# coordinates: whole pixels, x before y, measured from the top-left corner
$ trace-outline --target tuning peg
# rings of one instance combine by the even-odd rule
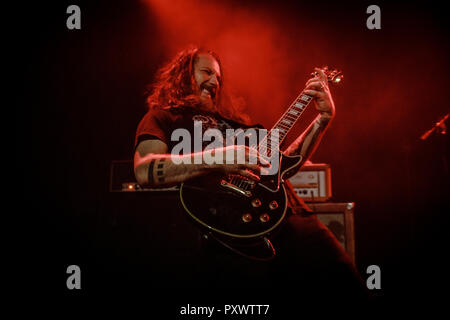
[[[339,84],[343,80],[344,76],[345,75],[341,74],[339,75],[335,77],[334,77],[332,82],[335,84]]]

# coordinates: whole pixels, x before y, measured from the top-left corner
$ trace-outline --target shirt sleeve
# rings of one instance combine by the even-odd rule
[[[149,139],[157,139],[169,145],[169,139],[170,127],[171,121],[169,112],[165,110],[159,109],[150,109],[143,117],[138,125],[135,138],[135,149],[141,141]]]

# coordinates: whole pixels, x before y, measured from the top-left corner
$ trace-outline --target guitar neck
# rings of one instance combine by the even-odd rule
[[[291,129],[300,117],[313,98],[313,97],[302,92],[292,103],[290,106],[280,118],[269,132],[265,138],[261,141],[259,146],[264,152],[267,148],[267,155],[271,155],[271,149],[275,146],[278,150],[281,144],[284,140]],[[278,145],[272,145],[271,137],[277,136],[278,134]]]

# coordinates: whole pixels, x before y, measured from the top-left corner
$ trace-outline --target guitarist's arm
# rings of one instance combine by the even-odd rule
[[[302,159],[298,166],[300,168],[310,157],[314,152],[333,118],[335,113],[335,108],[328,85],[326,76],[321,69],[315,69],[318,71],[318,75],[307,82],[304,93],[314,97],[315,106],[319,114],[303,133],[285,150],[285,154],[292,156],[301,155]],[[297,171],[290,171],[291,175]]]
[[[168,146],[160,140],[154,139],[141,141],[136,149],[134,157],[134,170],[137,181],[141,186],[146,187],[156,188],[173,186],[186,181],[190,179],[216,171],[222,172],[226,174],[234,173],[242,175],[250,179],[258,181],[261,168],[259,165],[249,163],[250,153],[256,152],[244,146],[233,146],[202,152],[202,154],[193,153],[185,155],[176,156],[168,153]],[[194,157],[201,156],[206,152],[222,152],[224,160],[226,152],[232,150],[235,157],[233,164],[208,164],[203,161],[198,164],[194,163]],[[260,158],[261,166],[267,166],[268,162]]]

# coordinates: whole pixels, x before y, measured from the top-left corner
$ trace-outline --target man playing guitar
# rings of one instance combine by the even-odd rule
[[[204,129],[213,128],[225,133],[227,129],[245,129],[256,127],[249,124],[248,117],[238,111],[227,94],[222,66],[219,57],[214,52],[193,47],[182,51],[167,65],[161,69],[148,97],[149,110],[139,124],[136,135],[134,163],[135,175],[138,182],[142,187],[161,188],[182,184],[197,179],[219,174],[224,176],[237,175],[255,184],[259,183],[271,165],[255,148],[239,145],[226,146],[214,149],[214,154],[223,153],[220,158],[225,159],[231,154],[234,158],[230,161],[210,164],[193,159],[205,150],[178,155],[176,162],[172,153],[175,143],[171,138],[172,131],[182,128],[193,134],[193,121],[201,121]],[[262,280],[265,286],[276,287],[294,279],[306,287],[325,288],[339,292],[346,288],[354,294],[364,294],[363,285],[354,265],[332,234],[303,204],[288,183],[283,183],[287,201],[287,210],[283,211],[283,220],[272,232],[262,233],[260,245],[231,244],[222,237],[219,228],[209,228],[209,222],[204,223],[208,227],[200,229],[204,235],[204,260],[198,261],[209,280],[216,286],[253,286]],[[283,175],[284,180],[296,172],[310,157],[318,145],[335,114],[335,106],[329,89],[327,76],[322,69],[316,69],[315,76],[308,80],[302,93],[310,97],[319,114],[299,137],[282,153],[287,157],[299,157],[294,169]],[[247,226],[252,217],[244,214],[240,223]],[[271,251],[267,260],[256,254]],[[252,282],[249,273],[259,274]],[[257,158],[257,163],[250,161],[252,156]],[[208,232],[208,230],[217,230],[220,232]],[[231,232],[221,232],[225,234],[236,234]],[[231,195],[239,201],[239,196]]]

